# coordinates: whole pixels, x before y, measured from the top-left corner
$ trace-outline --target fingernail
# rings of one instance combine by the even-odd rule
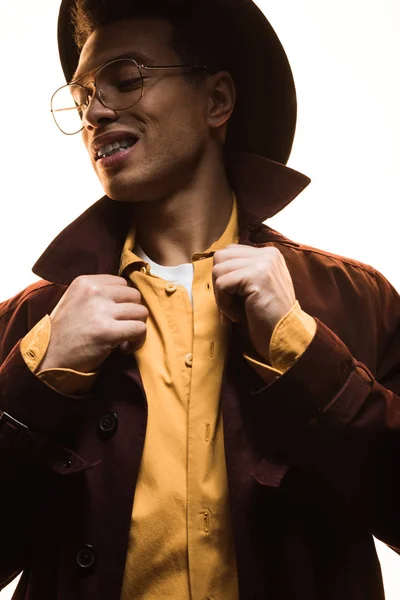
[[[222,312],[220,316],[221,324],[224,325],[229,325],[230,321],[228,317],[224,314]]]

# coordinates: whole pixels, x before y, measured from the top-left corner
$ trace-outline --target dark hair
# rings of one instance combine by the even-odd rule
[[[173,31],[170,46],[177,53],[184,64],[205,64],[212,73],[229,68],[223,41],[224,33],[220,26],[214,5],[212,13],[205,10],[206,0],[200,3],[187,0],[76,0],[72,8],[71,13],[75,43],[80,51],[92,32],[97,28],[109,23],[128,18],[157,18],[165,20],[171,24]],[[205,16],[210,14],[214,15],[211,23]]]

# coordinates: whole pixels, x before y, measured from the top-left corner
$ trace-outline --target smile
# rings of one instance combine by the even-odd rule
[[[97,154],[96,160],[114,155],[115,154],[133,146],[137,140],[133,139],[123,139],[115,141],[111,144],[106,144],[98,149]]]

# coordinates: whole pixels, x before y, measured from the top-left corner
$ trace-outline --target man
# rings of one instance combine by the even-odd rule
[[[308,184],[307,178],[283,166],[290,152],[295,122],[295,90],[285,54],[265,18],[250,0],[152,3],[77,1],[70,21],[71,0],[62,1],[59,24],[60,56],[68,83],[51,98],[54,121],[66,135],[80,132],[107,195],[58,236],[33,268],[43,279],[1,306],[0,440],[2,539],[0,578],[3,586],[24,570],[14,598],[35,600],[72,599],[257,599],[376,600],[384,597],[372,533],[397,549],[400,545],[398,462],[400,435],[400,384],[399,299],[394,289],[372,268],[291,242],[262,223],[290,201]]]

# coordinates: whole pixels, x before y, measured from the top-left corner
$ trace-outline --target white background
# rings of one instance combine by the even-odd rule
[[[400,290],[400,269],[398,263],[398,227],[400,135],[400,42],[397,0],[258,0],[279,35],[291,61],[298,90],[299,116],[297,135],[289,165],[310,175],[314,182],[294,203],[269,223],[292,239],[373,264]],[[56,38],[57,0],[22,0],[10,2],[0,0],[0,203],[0,253],[1,267],[0,300],[6,299],[36,279],[30,271],[31,266],[56,234],[102,194],[78,135],[71,138],[62,135],[53,124],[49,108],[49,99],[53,90],[64,82],[58,60]],[[397,600],[400,596],[400,558],[393,552],[378,543],[388,600]],[[0,593],[0,600],[11,598],[10,588]]]

